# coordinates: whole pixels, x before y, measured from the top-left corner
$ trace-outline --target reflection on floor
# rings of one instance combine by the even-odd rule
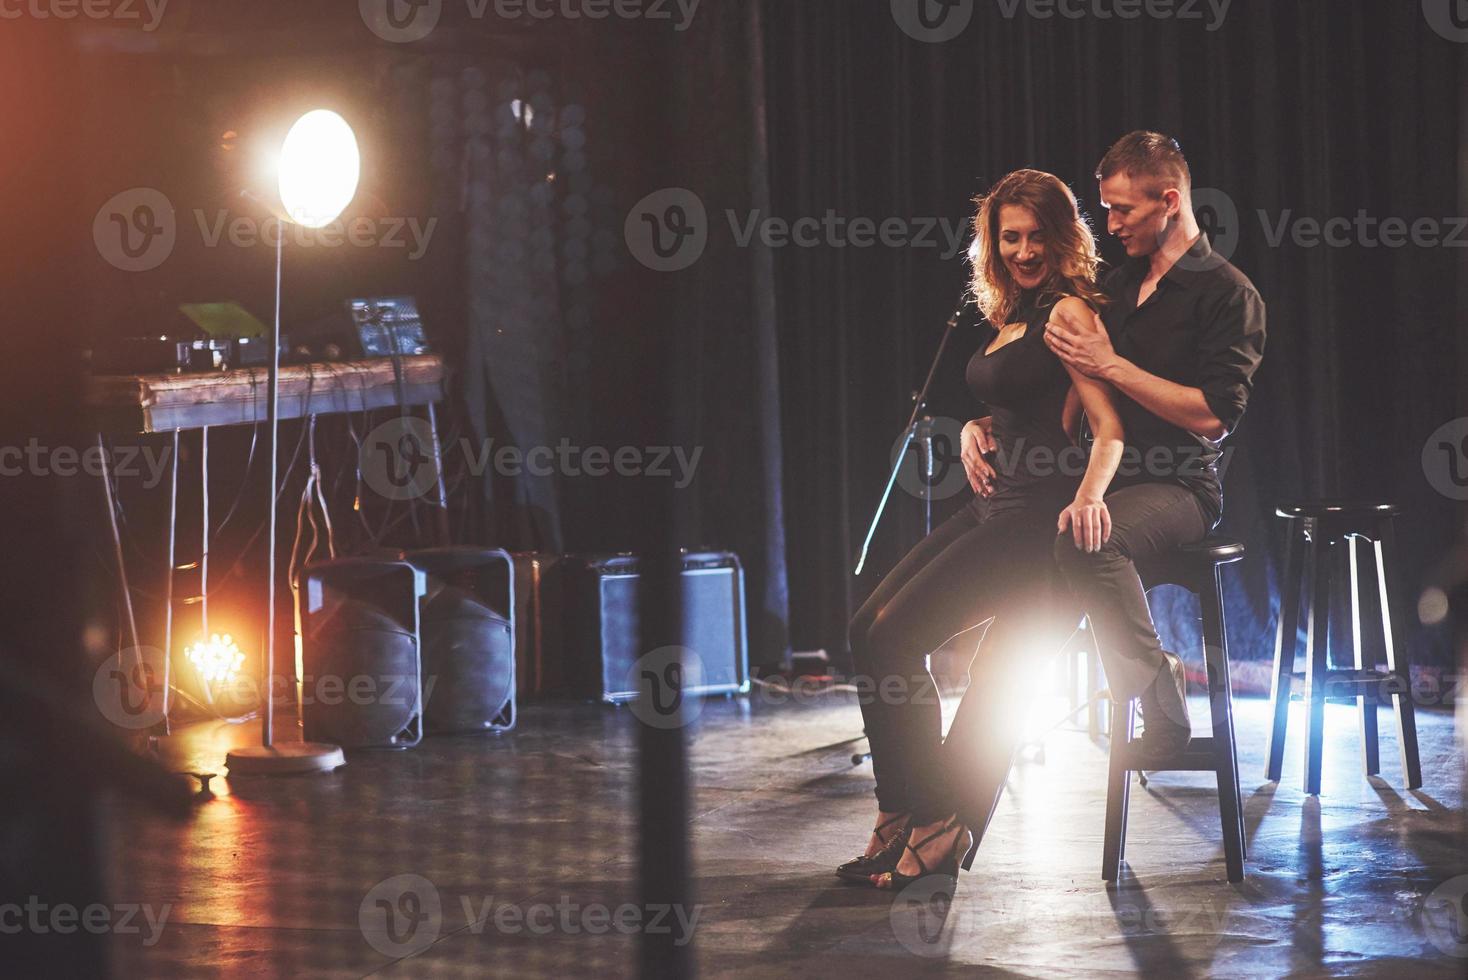
[[[671,914],[637,907],[633,823],[636,718],[629,710],[582,704],[530,705],[508,737],[430,739],[411,751],[357,753],[335,774],[261,781],[215,780],[216,793],[185,827],[162,826],[138,813],[117,812],[108,823],[115,901],[142,904],[139,932],[112,938],[119,976],[633,976],[637,929],[666,928],[695,942],[701,976],[869,977],[987,972],[1046,977],[1142,972],[1161,977],[1331,975],[1468,976],[1468,862],[1463,814],[1464,763],[1448,711],[1419,713],[1425,790],[1403,792],[1387,712],[1382,719],[1385,780],[1362,777],[1351,708],[1331,706],[1324,791],[1318,800],[1302,796],[1297,718],[1284,779],[1278,786],[1262,781],[1266,703],[1239,701],[1240,753],[1251,852],[1246,883],[1226,883],[1211,774],[1169,774],[1133,791],[1127,875],[1114,890],[1099,880],[1106,750],[1078,732],[1050,734],[1042,763],[1030,755],[1017,769],[973,872],[962,875],[954,895],[891,895],[839,883],[830,872],[862,846],[873,814],[870,767],[849,765],[861,719],[849,694],[829,693],[781,703],[758,693],[746,699],[708,701],[692,737],[698,908]],[[257,737],[255,727],[209,724],[180,733],[167,749],[178,759],[222,773],[224,749]]]

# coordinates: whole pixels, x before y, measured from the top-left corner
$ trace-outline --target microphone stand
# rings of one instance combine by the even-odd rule
[[[920,416],[926,404],[931,386],[958,320],[970,300],[966,286],[958,306],[948,320],[941,340],[921,390],[915,394],[913,411],[904,433],[901,450],[897,453],[892,470],[863,545],[854,574],[859,576],[863,570],[871,544],[906,456],[921,423]],[[931,474],[932,455],[931,442],[931,430],[929,427],[925,464]],[[931,532],[931,517],[929,512],[928,523]]]

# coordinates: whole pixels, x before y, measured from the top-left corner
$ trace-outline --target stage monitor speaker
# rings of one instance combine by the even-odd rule
[[[472,547],[443,547],[407,552],[403,558],[429,576],[422,607],[423,665],[426,728],[430,734],[461,734],[509,731],[516,722],[515,589],[512,557],[505,551]]]
[[[637,697],[632,678],[633,666],[647,650],[639,649],[639,559],[633,554],[616,555],[567,556],[565,574],[566,626],[569,662],[573,665],[578,692],[612,703],[624,703]],[[749,687],[743,568],[734,553],[685,549],[682,553],[681,587],[682,629],[680,645],[698,654],[701,680],[685,692],[697,695],[746,693]]]
[[[423,736],[423,716],[419,603],[426,589],[426,575],[406,562],[373,558],[348,558],[309,564],[303,571],[303,586],[300,592],[302,633],[301,717],[305,740],[333,743],[346,748],[406,748],[417,744]]]

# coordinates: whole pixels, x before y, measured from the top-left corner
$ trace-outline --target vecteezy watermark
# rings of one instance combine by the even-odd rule
[[[671,23],[674,31],[680,33],[688,30],[702,0],[462,0],[467,15],[477,21],[491,15],[504,20],[534,20],[599,21],[611,18]],[[371,32],[383,40],[394,43],[413,43],[427,38],[436,28],[444,12],[445,0],[359,0],[359,11],[364,23]]]
[[[92,934],[143,935],[142,946],[153,947],[159,940],[172,908],[171,903],[163,903],[156,907],[149,903],[118,903],[111,905],[95,903],[80,907],[69,903],[48,903],[35,895],[29,895],[25,903],[13,902],[0,903],[0,935],[15,935],[23,933],[68,935],[83,932]]]
[[[702,659],[696,651],[680,646],[667,646],[652,651],[638,658],[628,670],[625,680],[625,690],[636,693],[629,705],[635,717],[651,727],[662,729],[680,728],[692,724],[702,713],[704,702],[699,693],[704,686],[705,671]]]
[[[1458,43],[1468,43],[1468,6],[1461,0],[1421,0],[1423,13],[1428,23],[1437,34],[1447,40]]]
[[[148,271],[161,265],[173,251],[177,237],[177,222],[172,204],[165,195],[153,188],[139,187],[119,192],[102,205],[94,218],[93,229],[94,244],[104,259],[117,268],[130,272]]]
[[[920,420],[910,440],[906,432],[894,442],[889,455],[891,464],[895,466],[901,461],[898,471],[898,485],[906,492],[919,499],[937,501],[949,499],[969,485],[961,459],[961,438],[964,425],[949,416]]]
[[[1421,459],[1424,473],[1430,485],[1439,493],[1453,500],[1468,501],[1468,417],[1455,419],[1440,426],[1424,443]]]
[[[16,20],[24,18],[39,20],[58,20],[67,21],[81,18],[97,21],[109,20],[124,24],[136,23],[145,32],[154,32],[162,22],[169,0],[0,0],[0,20]]]
[[[1292,208],[1275,213],[1257,208],[1253,217],[1258,223],[1263,240],[1268,247],[1396,249],[1407,248],[1468,248],[1468,217],[1456,216],[1374,216],[1364,208],[1351,215],[1319,217],[1299,214]],[[1242,213],[1231,195],[1217,188],[1199,187],[1192,190],[1192,204],[1201,230],[1208,234],[1213,254],[1209,257],[1183,256],[1178,264],[1192,270],[1233,257],[1240,243],[1245,226]]]
[[[969,222],[945,217],[846,217],[828,209],[823,215],[792,218],[770,215],[758,209],[743,213],[730,209],[723,213],[733,245],[745,249],[757,242],[770,249],[797,248],[846,248],[939,249],[945,261],[966,253]],[[685,188],[668,188],[646,196],[630,210],[624,226],[625,239],[632,255],[647,268],[661,272],[679,272],[693,265],[704,255],[713,229],[703,200]]]
[[[427,420],[412,416],[392,418],[376,427],[360,443],[358,465],[364,482],[378,494],[390,500],[408,500],[423,497],[436,483],[440,472],[439,455],[433,429]]]
[[[952,40],[964,32],[971,22],[974,10],[974,0],[891,0],[891,13],[896,24],[909,36],[916,40],[931,43],[941,43]]]
[[[289,678],[278,676],[271,678],[274,700],[299,697],[301,706],[337,707],[342,705],[404,708],[427,707],[437,683],[438,675],[430,674],[421,677],[421,695],[419,674],[367,673],[346,675],[330,672],[305,672],[293,689]],[[262,702],[260,695],[260,679],[252,673],[242,673],[211,687],[213,700],[243,706]]]
[[[955,945],[961,946],[965,938],[974,931],[976,916],[954,911],[953,901],[957,883],[954,877],[947,875],[934,875],[921,878],[904,888],[898,895],[889,912],[889,920],[894,936],[903,947],[915,955],[926,958],[945,956]]]
[[[406,249],[408,261],[420,260],[427,252],[438,223],[438,218],[360,216],[314,228],[276,218],[236,215],[225,209],[193,209],[184,227],[195,232],[201,247],[276,248],[283,238],[293,248],[336,248],[344,246],[359,248]],[[156,269],[170,257],[177,245],[180,232],[180,218],[168,196],[153,188],[137,187],[117,193],[100,207],[93,221],[93,241],[100,255],[112,266],[130,273]]]
[[[469,932],[478,936],[488,930],[505,935],[601,935],[613,932],[624,934],[671,935],[676,946],[690,942],[703,906],[659,905],[580,903],[563,894],[555,902],[497,903],[493,895],[458,895],[458,903]],[[444,900],[433,882],[419,874],[401,874],[380,882],[367,892],[358,909],[358,926],[364,938],[373,949],[386,956],[401,958],[418,954],[436,942],[445,928]]]
[[[103,661],[94,674],[92,686],[94,702],[105,719],[120,728],[136,731],[152,728],[163,721],[166,710],[166,692],[164,681],[166,669],[164,652],[157,648],[142,646],[122,650]]]
[[[706,208],[701,199],[692,191],[682,188],[667,188],[647,195],[631,209],[624,224],[624,237],[633,256],[647,268],[661,272],[682,271],[697,262],[707,247],[710,229]]]
[[[494,473],[514,479],[526,474],[536,477],[564,476],[570,478],[616,476],[672,479],[675,489],[685,489],[693,482],[703,449],[699,446],[690,451],[680,446],[581,447],[564,437],[554,446],[544,445],[529,447],[498,444],[491,437],[477,444],[466,436],[439,451],[440,456],[458,455],[467,474],[479,479],[493,468]],[[426,420],[411,416],[393,418],[374,428],[359,444],[359,466],[365,483],[376,492],[392,501],[420,498],[436,485],[438,474],[433,430]]]
[[[992,0],[1001,16],[1010,22],[1021,16],[1042,20],[1060,19],[1071,20],[1091,19],[1100,21],[1149,19],[1202,22],[1207,32],[1214,32],[1223,27],[1233,0]],[[974,0],[891,0],[892,17],[904,33],[916,40],[929,43],[942,43],[955,39],[968,28],[974,13]]]
[[[102,447],[94,445],[83,448],[68,445],[46,446],[33,436],[24,446],[0,446],[0,477],[34,476],[39,478],[85,476],[100,478],[110,469],[112,477],[128,479],[143,476],[143,487],[150,489],[158,486],[172,458],[172,447],[112,446],[104,459]],[[110,466],[103,465],[110,460]]]
[[[1440,884],[1424,900],[1420,914],[1422,925],[1429,940],[1446,955],[1457,958],[1468,958],[1468,875],[1459,875]]]
[[[911,440],[905,433],[893,442],[888,459],[897,469],[897,485],[917,498],[927,500],[947,500],[970,486],[961,458],[962,423],[946,416],[921,421]],[[1135,446],[1125,447],[1115,475],[1127,478],[1146,476],[1167,479],[1178,477],[1204,477],[1213,466],[1222,480],[1233,455],[1232,445],[1213,450],[1200,443],[1180,447],[1152,446],[1144,450]],[[1037,479],[1059,478],[1080,479],[1086,474],[1090,459],[1087,448],[1074,445],[1057,449],[1047,445],[1036,445],[1021,437],[1012,445],[1000,445],[987,461],[999,477],[1021,477]]]
[[[1052,926],[1060,930],[1080,930],[1097,937],[1125,939],[1186,935],[1195,943],[1202,937],[1212,937],[1211,946],[1221,941],[1233,910],[1232,903],[1210,900],[1173,908],[1116,899],[1103,904],[1092,894],[1075,894],[1056,902],[1031,902],[1001,897],[986,903],[981,918],[986,929],[994,929],[996,914],[1002,929],[1004,918],[1023,922],[1027,931],[1042,934]],[[919,879],[899,892],[889,914],[893,934],[904,948],[920,957],[942,957],[953,947],[964,945],[980,924],[980,913],[954,904],[955,878],[941,874]]]
[[[1322,683],[1326,700],[1348,699],[1364,697],[1367,703],[1390,705],[1398,698],[1407,698],[1415,707],[1424,708],[1456,705],[1465,689],[1463,675],[1454,673],[1435,674],[1424,671],[1410,679],[1404,674],[1381,673],[1379,679],[1373,680],[1373,689],[1368,693],[1360,689],[1360,680],[1354,678],[1328,679]]]
[[[1307,216],[1298,216],[1289,208],[1272,217],[1262,210],[1257,212],[1269,247],[1279,247],[1286,243],[1302,248],[1330,247],[1335,248],[1359,247],[1368,249],[1431,248],[1468,248],[1468,218],[1458,216],[1405,218],[1373,216],[1361,208],[1352,217],[1338,216],[1323,219]]]

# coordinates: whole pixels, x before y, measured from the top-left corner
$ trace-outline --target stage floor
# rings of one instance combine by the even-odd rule
[[[1353,709],[1330,706],[1324,791],[1317,801],[1300,792],[1303,715],[1295,717],[1284,779],[1277,787],[1261,779],[1267,703],[1241,699],[1237,715],[1250,853],[1245,883],[1227,884],[1211,774],[1169,774],[1133,790],[1127,873],[1111,890],[1100,879],[1106,750],[1079,732],[1051,734],[1043,762],[1029,757],[1017,769],[972,873],[963,874],[941,932],[931,903],[894,903],[890,894],[837,882],[831,870],[862,847],[873,816],[870,767],[849,764],[862,723],[852,695],[836,692],[776,705],[763,696],[707,702],[691,739],[697,908],[677,916],[635,908],[635,717],[630,710],[586,704],[526,705],[517,730],[506,736],[431,738],[412,751],[353,753],[347,766],[330,775],[214,782],[218,793],[186,825],[166,826],[136,811],[114,810],[105,821],[114,902],[144,905],[161,927],[112,937],[118,976],[634,977],[637,923],[693,935],[701,977],[885,977],[915,975],[1089,976],[1141,972],[1164,977],[1318,975],[1448,977],[1468,976],[1468,919],[1453,936],[1451,900],[1465,913],[1468,862],[1463,813],[1464,766],[1449,712],[1419,712],[1425,790],[1402,791],[1389,712],[1382,712],[1384,780],[1362,777]],[[208,723],[184,730],[166,748],[175,758],[223,773],[223,751],[258,738],[256,726]]]

